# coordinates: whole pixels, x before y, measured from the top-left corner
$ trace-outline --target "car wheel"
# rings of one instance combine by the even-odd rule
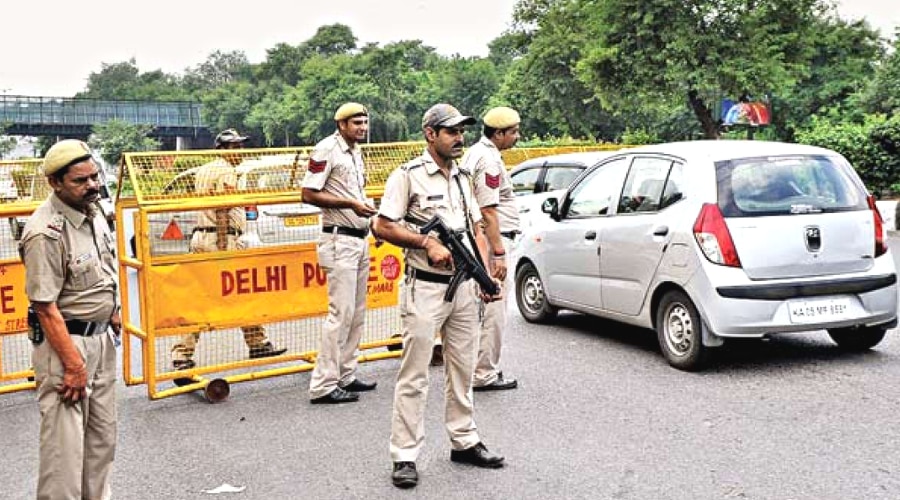
[[[856,352],[868,350],[878,344],[884,337],[886,333],[886,329],[879,327],[858,327],[854,328],[845,328],[829,329],[828,334],[837,345],[842,349],[846,351]]]
[[[542,281],[533,265],[526,264],[516,272],[516,297],[519,310],[522,315],[527,321],[535,323],[543,323],[553,319],[559,310],[552,306],[547,299]]]
[[[701,369],[706,360],[709,348],[702,344],[702,321],[696,308],[688,296],[680,291],[669,291],[663,297],[656,312],[656,326],[659,345],[664,356],[671,366],[686,371],[695,371]]]

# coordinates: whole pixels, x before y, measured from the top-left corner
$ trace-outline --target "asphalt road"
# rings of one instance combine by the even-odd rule
[[[427,445],[419,461],[420,485],[412,491],[398,491],[390,484],[388,447],[392,391],[398,360],[362,364],[361,376],[379,381],[378,389],[355,404],[332,407],[307,404],[308,373],[233,385],[230,399],[217,405],[207,404],[198,393],[150,402],[144,386],[120,387],[120,434],[113,486],[116,499],[232,499],[239,500],[403,498],[464,499],[623,499],[894,500],[900,497],[900,431],[897,386],[900,379],[900,338],[895,330],[872,352],[850,355],[839,352],[824,332],[783,336],[768,341],[728,343],[709,370],[691,375],[670,368],[659,354],[654,333],[573,314],[562,315],[555,326],[529,325],[514,311],[505,351],[505,372],[521,380],[517,391],[475,394],[477,426],[490,448],[506,456],[509,466],[500,470],[479,470],[449,462],[449,444],[442,426],[442,371],[434,367],[426,417]],[[0,499],[33,499],[37,465],[38,413],[31,392],[0,396]],[[245,488],[240,493],[202,493],[225,484]],[[900,251],[900,238],[891,237],[892,248]]]

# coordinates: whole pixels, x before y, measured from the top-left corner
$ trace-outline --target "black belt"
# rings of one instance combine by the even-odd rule
[[[440,274],[413,268],[407,266],[406,274],[414,278],[414,279],[434,283],[445,284],[449,284],[454,275],[448,275]]]
[[[368,228],[360,229],[351,228],[340,226],[323,226],[322,231],[327,234],[331,234],[335,233],[354,237],[362,239],[366,238],[368,235]]]
[[[86,321],[74,319],[70,320],[66,320],[65,323],[69,334],[86,337],[102,333],[107,329],[109,322],[107,321],[100,322],[96,321]]]
[[[521,234],[521,231],[515,230],[511,231],[501,232],[501,236],[510,239],[515,239],[518,234]]]
[[[215,233],[219,232],[216,227],[194,227],[192,232]],[[231,235],[238,236],[242,236],[242,231],[230,227],[226,230],[226,234]]]

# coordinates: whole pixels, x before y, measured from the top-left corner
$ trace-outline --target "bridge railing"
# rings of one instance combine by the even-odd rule
[[[78,98],[44,97],[9,95],[0,95],[0,123],[30,124],[34,125],[49,124],[78,125],[90,125],[116,120],[132,123],[151,123],[161,127],[202,127],[201,103],[181,101],[151,102]]]

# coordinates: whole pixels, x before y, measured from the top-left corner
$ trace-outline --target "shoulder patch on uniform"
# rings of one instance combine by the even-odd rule
[[[310,157],[308,165],[308,170],[313,173],[320,173],[324,171],[327,164],[327,160],[323,160],[317,161]]]
[[[60,239],[65,222],[65,216],[61,214],[55,214],[47,223],[45,227],[40,229],[40,233],[54,239]]]
[[[491,175],[485,172],[485,182],[486,186],[492,189],[497,189],[500,185],[500,180],[501,178],[500,174],[495,175]]]

